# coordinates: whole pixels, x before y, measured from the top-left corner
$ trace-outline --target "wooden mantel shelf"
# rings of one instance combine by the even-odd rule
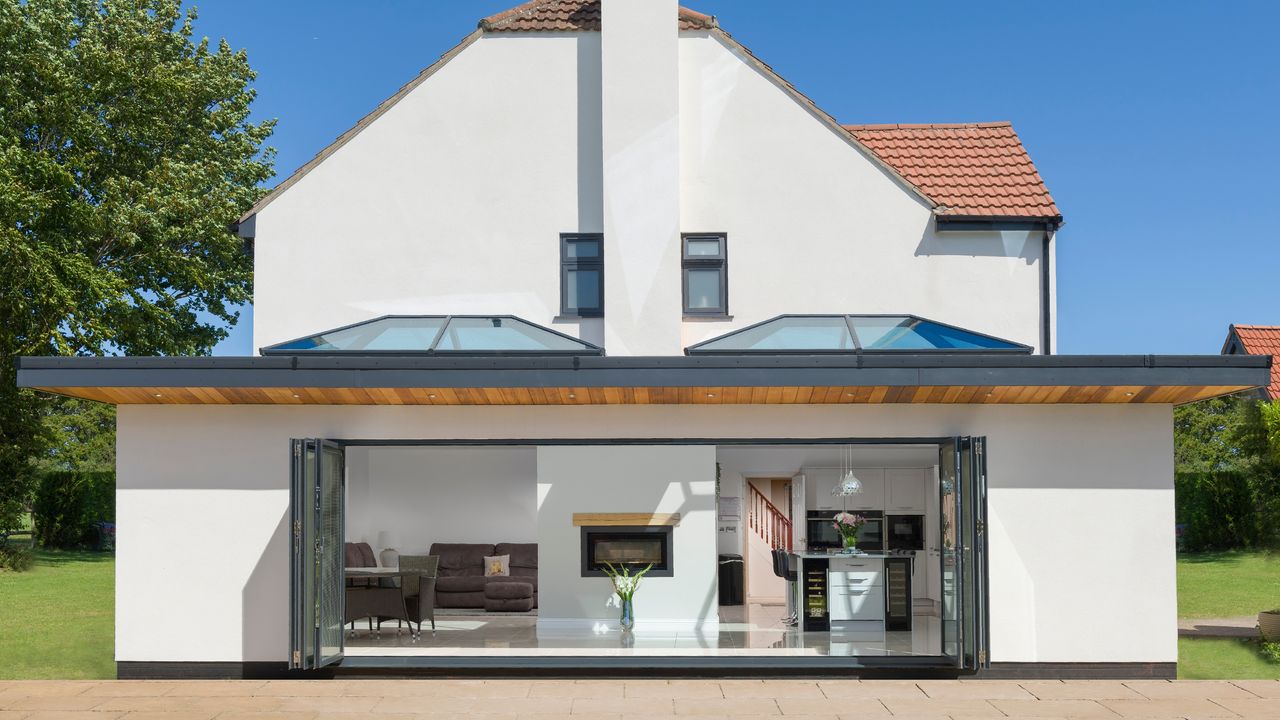
[[[649,513],[574,513],[572,517],[574,526],[674,526],[679,524],[680,513],[655,514]]]

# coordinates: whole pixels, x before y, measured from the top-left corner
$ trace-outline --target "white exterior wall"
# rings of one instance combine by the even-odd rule
[[[683,349],[681,342],[680,155],[679,60],[676,0],[603,0],[601,40],[604,233],[604,281],[605,347],[613,355],[679,355]]]
[[[684,346],[782,313],[911,313],[1040,347],[1040,232],[936,233],[928,205],[776,83],[709,32],[672,33],[670,45],[678,46],[678,96],[671,96],[662,52],[617,40],[618,57],[605,64],[622,87],[603,97],[601,33],[488,34],[470,45],[259,213],[256,219],[254,343],[259,347],[384,314],[511,313],[605,346],[611,355],[678,354]],[[727,233],[730,320],[681,320],[679,231]],[[605,320],[559,320],[559,233],[605,231]],[[650,1],[624,0],[606,12],[651,11]]]
[[[563,439],[622,437],[872,438],[983,435],[989,438],[991,633],[991,659],[996,662],[1171,662],[1176,660],[1176,594],[1173,525],[1172,411],[1168,405],[672,407],[438,407],[120,406],[118,420],[116,659],[122,661],[283,661],[288,643],[288,441],[290,437],[401,439],[525,438],[536,427],[538,436]],[[1138,598],[1140,602],[1116,603],[1116,597]]]
[[[673,577],[645,577],[635,596],[636,623],[690,629],[714,625],[717,619],[717,562],[715,549],[715,448],[711,446],[551,446],[538,448],[539,627],[553,629],[567,620],[570,627],[580,627],[583,619],[616,623],[620,612],[608,579],[581,576],[581,528],[572,524],[573,513],[679,513],[680,521],[673,529]]]
[[[709,33],[686,32],[680,42],[682,229],[687,232],[727,232],[730,321],[693,320],[685,323],[684,342],[686,346],[783,313],[913,314],[1040,347],[1040,232],[935,233],[929,206],[870,158],[731,47]]]
[[[255,348],[386,314],[512,314],[548,326],[559,313],[559,233],[602,231],[601,204],[599,33],[487,35],[470,45],[260,212],[256,219],[254,330]],[[556,329],[599,344],[603,339],[600,320],[555,322]]]

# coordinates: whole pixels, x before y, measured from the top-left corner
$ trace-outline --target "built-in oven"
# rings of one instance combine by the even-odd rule
[[[812,510],[807,512],[807,533],[808,549],[814,552],[842,548],[842,539],[832,519],[841,511],[829,510]],[[881,551],[885,550],[884,537],[884,514],[879,511],[849,511],[853,514],[861,515],[867,521],[859,528],[857,548],[864,551]]]
[[[887,549],[903,551],[924,551],[924,516],[916,514],[886,515],[885,520]]]

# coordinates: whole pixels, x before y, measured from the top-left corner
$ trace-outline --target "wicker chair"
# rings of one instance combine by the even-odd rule
[[[399,559],[399,569],[413,573],[404,576],[401,585],[404,605],[410,622],[417,624],[413,636],[414,640],[421,638],[421,625],[423,620],[430,620],[432,635],[436,631],[434,614],[435,606],[435,589],[440,556],[433,555],[417,556],[401,555]]]

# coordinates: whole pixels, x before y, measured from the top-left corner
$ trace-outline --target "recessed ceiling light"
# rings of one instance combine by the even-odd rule
[[[705,395],[709,398],[713,398],[717,396],[713,393],[708,393]]]
[[[154,397],[159,398],[164,396],[160,393],[156,393],[155,392]]]
[[[437,398],[437,396],[436,394],[430,394],[427,396],[431,399],[433,399]]]
[[[571,394],[568,395],[569,399],[576,399],[576,395],[571,393]]]
[[[295,393],[296,394],[292,394],[292,397],[295,398],[300,398],[300,395]]]
[[[1132,396],[1135,394],[1132,392],[1126,392],[1125,395],[1128,396]]]

